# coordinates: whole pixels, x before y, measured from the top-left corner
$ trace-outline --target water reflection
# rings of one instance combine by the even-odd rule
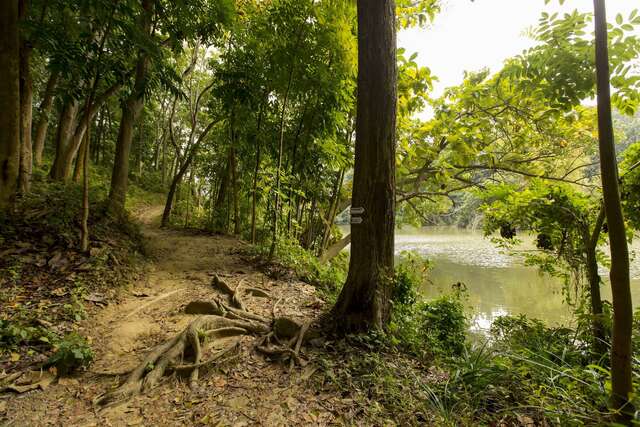
[[[570,325],[572,321],[571,312],[564,300],[561,281],[538,273],[537,269],[522,265],[521,259],[506,253],[496,247],[478,231],[464,230],[447,227],[430,227],[417,230],[399,230],[396,235],[396,253],[405,250],[415,250],[425,255],[434,261],[434,268],[431,275],[430,283],[420,291],[425,298],[432,298],[451,291],[451,285],[458,282],[464,283],[468,291],[468,298],[466,302],[471,319],[471,328],[478,331],[487,330],[496,317],[508,314],[522,314],[543,320],[552,325]],[[640,265],[636,260],[632,265],[632,293],[635,301],[640,301]],[[603,286],[603,298],[610,298],[609,286]],[[524,249],[533,249],[530,239],[525,245]]]

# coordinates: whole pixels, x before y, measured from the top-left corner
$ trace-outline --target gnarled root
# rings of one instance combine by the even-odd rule
[[[122,402],[139,393],[149,390],[157,385],[167,371],[175,371],[190,375],[190,384],[194,385],[198,378],[200,368],[213,365],[224,356],[238,347],[238,342],[232,344],[203,362],[202,340],[207,337],[216,340],[248,334],[266,334],[271,330],[268,324],[247,320],[232,319],[215,315],[205,315],[197,318],[182,332],[149,353],[144,359],[129,375],[122,385],[116,389],[97,398],[94,403],[101,406],[106,406]],[[192,354],[193,363],[185,364],[180,362],[187,353]]]
[[[301,324],[293,319],[282,317],[274,321],[273,331],[262,338],[256,346],[256,350],[274,359],[279,359],[283,361],[289,360],[289,370],[291,371],[295,365],[299,365],[304,366],[305,362],[300,355],[300,350],[303,342],[307,336],[307,332],[310,326],[310,323]]]
[[[247,311],[242,300],[242,295],[251,295],[257,297],[269,297],[268,293],[261,289],[243,286],[242,280],[234,290],[216,274],[213,278],[213,285],[229,297],[229,303],[224,302],[222,298],[216,298],[211,301],[192,301],[184,308],[187,314],[199,315],[180,333],[151,351],[135,369],[130,372],[125,380],[119,387],[98,397],[93,403],[102,406],[110,406],[127,400],[140,392],[145,392],[156,386],[167,373],[172,373],[189,376],[190,387],[196,386],[201,370],[217,366],[238,358],[240,347],[240,337],[230,344],[226,341],[228,338],[249,335],[259,336],[256,342],[256,349],[272,358],[289,359],[290,369],[296,364],[303,366],[304,362],[300,355],[300,351],[303,341],[309,337],[309,324],[301,324],[293,319],[282,317],[272,319]],[[211,355],[207,356],[206,348],[216,343],[224,348]]]

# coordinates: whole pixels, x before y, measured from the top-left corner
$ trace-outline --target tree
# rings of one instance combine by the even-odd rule
[[[633,314],[630,287],[629,260],[625,226],[620,197],[618,172],[613,130],[611,106],[608,43],[605,0],[594,0],[595,36],[598,123],[599,133],[600,164],[605,213],[609,232],[609,241],[611,257],[610,277],[613,301],[613,331],[611,353],[611,365],[612,387],[610,403],[613,409],[620,411],[621,418],[628,420],[633,412],[629,403],[633,389],[631,373],[631,341]]]
[[[395,27],[395,0],[385,0],[372,3],[364,0],[358,0],[358,84],[354,181],[352,201],[352,210],[362,208],[361,223],[354,222],[351,240],[351,254],[348,277],[333,311],[336,323],[347,330],[361,331],[371,329],[381,329],[387,324],[390,314],[390,301],[394,265],[395,163],[397,92],[396,38]]]
[[[133,129],[144,106],[144,98],[148,76],[150,62],[149,53],[143,48],[139,48],[135,70],[135,81],[131,92],[122,105],[122,115],[117,143],[108,202],[109,209],[113,211],[120,211],[124,210],[125,201],[127,189],[129,169],[129,156],[132,143]],[[154,6],[152,0],[142,0],[142,7],[138,19],[141,33],[147,36],[151,33],[152,18]]]
[[[0,212],[10,210],[15,196],[19,164],[20,140],[20,85],[19,78],[20,74],[18,18],[18,0],[3,1],[0,7],[0,112],[0,172]]]
[[[564,278],[567,300],[572,301],[571,290],[575,289],[577,296],[577,309],[581,311],[583,294],[588,297],[591,311],[589,318],[592,335],[592,349],[596,360],[600,359],[606,354],[609,337],[607,322],[604,316],[600,289],[601,279],[598,272],[599,246],[604,240],[602,234],[604,219],[600,192],[591,195],[564,183],[553,183],[538,179],[534,179],[521,185],[515,184],[494,185],[483,191],[484,232],[487,236],[499,230],[503,236],[499,243],[509,248],[522,242],[515,238],[516,230],[526,230],[536,234],[536,244],[538,251],[525,251],[523,254],[526,264],[537,266],[541,272]],[[582,285],[586,278],[587,286]]]

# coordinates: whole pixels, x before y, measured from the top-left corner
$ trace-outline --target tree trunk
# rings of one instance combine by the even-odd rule
[[[352,208],[362,208],[361,223],[353,223],[351,235],[351,256],[347,280],[333,310],[336,326],[347,331],[364,331],[372,329],[382,329],[388,322],[390,314],[390,298],[394,268],[395,143],[397,96],[396,40],[395,23],[395,0],[381,0],[377,2],[358,0],[358,83],[354,182]]]
[[[84,164],[84,157],[89,154],[86,153],[84,148],[87,143],[86,139],[87,138],[83,137],[82,143],[78,151],[78,156],[75,165],[73,175],[73,182],[78,183],[83,176]]]
[[[82,217],[81,222],[81,251],[85,253],[89,251],[89,230],[88,226],[89,210],[89,157],[90,135],[90,124],[85,133],[83,142],[81,155],[78,160],[78,162],[82,161],[83,179]]]
[[[319,263],[323,264],[329,261],[339,254],[345,247],[351,243],[351,234],[347,235],[340,240],[328,248],[319,258]]]
[[[237,169],[237,158],[235,154],[235,150],[233,147],[231,150],[231,175],[232,183],[233,195],[234,223],[234,230],[233,232],[236,236],[240,234],[240,223],[239,200],[239,187]]]
[[[293,73],[294,69],[292,64],[289,75],[288,84],[284,96],[280,120],[279,140],[278,157],[276,172],[275,197],[273,216],[272,235],[272,241],[269,253],[269,258],[273,257],[276,249],[278,236],[278,225],[280,205],[280,180],[283,156],[284,144],[284,123],[287,103],[293,77]]]
[[[70,143],[72,128],[78,112],[78,103],[72,99],[67,99],[64,103],[61,111],[56,133],[56,148],[54,160],[49,175],[51,179],[58,180],[60,175],[58,165],[60,165],[65,151]]]
[[[20,68],[18,22],[18,0],[5,0],[0,3],[0,153],[0,212],[12,210],[14,204],[20,156]]]
[[[161,222],[161,227],[165,227],[169,225],[169,220],[171,215],[174,198],[180,183],[184,175],[190,166],[198,151],[200,145],[213,127],[218,121],[211,121],[195,143],[186,159],[172,180],[165,205]]]
[[[43,99],[38,109],[39,113],[33,144],[33,150],[34,164],[38,167],[42,165],[42,158],[45,145],[49,121],[49,117],[53,103],[55,94],[55,90],[60,73],[53,71],[48,79]]]
[[[261,150],[259,138],[261,128],[264,104],[261,103],[259,111],[258,121],[257,126],[255,137],[256,155],[256,160],[253,180],[252,191],[251,214],[251,243],[254,244],[256,243],[256,219],[257,197],[257,186],[259,171]]]
[[[630,288],[629,259],[625,227],[618,184],[618,174],[611,111],[606,13],[604,0],[594,0],[596,45],[597,98],[600,159],[604,204],[608,227],[611,261],[610,276],[613,304],[613,328],[611,354],[611,366],[612,394],[610,398],[610,404],[614,410],[619,411],[621,421],[628,422],[634,411],[629,399],[633,390],[631,368],[632,302]]]
[[[31,72],[30,67],[30,61],[32,50],[29,40],[21,36],[20,45],[20,134],[21,140],[19,174],[18,179],[19,191],[26,194],[30,189],[33,163],[32,144],[32,115],[33,89]],[[25,21],[29,10],[29,0],[21,0],[19,4],[19,8],[20,22]]]
[[[82,109],[83,113],[70,140],[64,147],[59,155],[57,155],[52,168],[52,178],[56,180],[67,182],[71,177],[71,170],[73,165],[73,161],[76,157],[84,140],[84,134],[100,108],[112,95],[118,91],[121,86],[119,82],[110,87],[96,99],[95,96],[87,98]],[[80,180],[80,173],[82,164],[79,158],[80,164],[76,163],[76,170],[73,177],[76,182]],[[95,103],[92,99],[95,98]]]
[[[331,235],[331,229],[336,216],[339,203],[340,193],[342,185],[344,179],[345,169],[342,169],[337,178],[336,183],[333,190],[333,194],[325,223],[325,228],[319,252],[320,256],[324,252],[328,245]]]
[[[608,339],[604,324],[603,311],[603,307],[600,290],[601,279],[598,270],[598,264],[596,251],[605,216],[604,207],[601,207],[599,214],[595,222],[593,230],[591,234],[586,229],[583,238],[587,245],[586,251],[587,271],[587,277],[589,285],[589,292],[591,305],[593,344],[593,352],[599,359],[606,354]]]
[[[132,93],[123,104],[121,121],[118,136],[108,202],[108,210],[117,212],[124,210],[128,183],[129,163],[129,158],[132,142],[133,130],[144,105],[144,96],[149,66],[149,57],[146,51],[140,50],[138,54],[135,77],[135,81]],[[140,25],[145,35],[151,31],[151,21],[153,5],[152,0],[142,0],[142,11],[140,17]]]

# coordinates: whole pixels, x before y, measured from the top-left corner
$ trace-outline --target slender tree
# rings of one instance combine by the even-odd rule
[[[55,71],[52,71],[46,85],[46,87],[42,101],[38,109],[39,115],[36,126],[35,134],[33,142],[33,158],[35,166],[40,166],[42,163],[42,158],[45,145],[49,121],[49,115],[52,108],[55,95],[55,91],[59,77],[59,72]]]
[[[0,211],[11,209],[15,195],[19,164],[20,142],[20,102],[19,63],[18,6],[18,0],[6,0],[0,3],[0,138]]]
[[[145,49],[141,48],[138,53],[135,74],[135,82],[130,96],[123,102],[121,119],[117,142],[108,203],[109,209],[115,211],[123,211],[127,190],[129,167],[129,158],[132,142],[134,127],[144,106],[144,96],[148,77],[150,61],[149,54]],[[142,8],[139,18],[139,25],[144,34],[150,34],[153,9],[153,2],[149,0],[142,0]]]
[[[31,43],[24,34],[24,31],[20,31],[20,109],[20,141],[21,139],[19,174],[18,181],[19,189],[21,193],[25,193],[30,190],[33,160],[32,159],[32,120],[33,88],[30,64],[31,60],[32,48]],[[19,22],[24,23],[30,11],[30,0],[20,0],[19,5]]]
[[[619,412],[621,419],[627,419],[626,414],[632,413],[629,401],[632,390],[631,360],[632,308],[630,287],[629,258],[625,226],[618,183],[618,174],[612,122],[607,28],[605,0],[594,0],[596,49],[597,100],[599,137],[600,163],[605,211],[608,227],[611,261],[610,277],[613,301],[613,328],[611,354],[612,393],[610,400],[611,407]]]
[[[351,253],[348,277],[333,311],[338,325],[349,330],[361,331],[373,328],[383,328],[388,321],[390,312],[390,297],[394,264],[395,145],[396,131],[397,87],[395,0],[382,0],[375,2],[358,0],[357,6],[358,24],[358,83],[355,158],[352,210],[360,208],[364,210],[357,221],[352,220]]]

